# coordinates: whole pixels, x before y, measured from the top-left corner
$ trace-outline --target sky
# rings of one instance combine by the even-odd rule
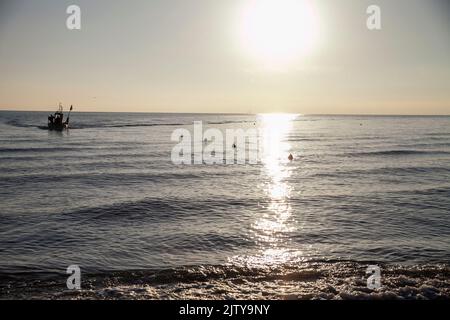
[[[285,112],[310,114],[450,114],[450,2],[446,0],[238,0],[126,0],[0,0],[0,110],[54,110],[59,102],[73,106],[80,111],[246,113]],[[67,7],[74,4],[81,8],[81,30],[70,30],[66,27]],[[370,15],[365,12],[370,4],[381,8],[381,30],[369,30],[365,22]]]

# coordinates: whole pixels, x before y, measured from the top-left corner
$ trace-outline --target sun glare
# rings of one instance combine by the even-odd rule
[[[308,54],[313,49],[316,44],[318,36],[318,21],[313,7],[309,0],[249,0],[246,4],[242,12],[240,28],[240,36],[242,44],[247,53],[268,67],[275,67],[284,66],[291,63]]]

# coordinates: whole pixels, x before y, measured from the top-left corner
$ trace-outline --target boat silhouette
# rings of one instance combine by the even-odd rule
[[[48,117],[48,129],[51,130],[58,131],[62,131],[69,128],[69,125],[70,113],[73,109],[73,106],[70,107],[69,115],[67,117],[65,121],[64,120],[63,105],[60,103],[56,112]]]

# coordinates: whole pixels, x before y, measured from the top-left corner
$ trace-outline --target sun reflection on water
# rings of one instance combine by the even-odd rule
[[[237,258],[247,266],[264,266],[287,263],[301,256],[301,252],[294,250],[289,245],[289,236],[295,227],[290,200],[293,191],[289,181],[293,168],[288,158],[292,147],[287,138],[292,129],[293,121],[299,116],[292,114],[262,114],[258,116],[261,130],[260,142],[262,147],[261,160],[263,167],[261,174],[262,178],[260,186],[267,198],[267,203],[262,207],[261,214],[256,217],[251,227],[252,237],[260,248],[249,256]]]

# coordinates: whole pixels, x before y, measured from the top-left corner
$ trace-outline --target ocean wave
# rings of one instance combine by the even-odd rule
[[[96,125],[81,125],[78,127],[76,126],[72,127],[76,129],[91,128],[118,128],[139,127],[144,127],[165,126],[180,126],[187,125],[184,123],[138,123],[136,124],[106,124],[98,126]]]
[[[82,129],[105,128],[122,128],[145,127],[176,126],[188,126],[193,125],[193,120],[188,122],[182,122],[150,123],[106,123],[102,122],[94,123],[87,123],[75,122],[70,125],[69,129],[74,130]],[[20,128],[37,128],[43,130],[48,130],[48,126],[44,125],[38,125],[20,122],[15,120],[12,120],[5,123],[8,125]],[[255,123],[258,121],[238,120],[226,120],[224,121],[203,121],[203,125],[220,125],[227,124],[250,123]]]
[[[345,153],[342,155],[347,156],[351,156],[355,157],[362,156],[398,156],[421,155],[450,155],[450,151],[436,150],[415,150],[409,149],[411,150],[387,150],[371,151],[355,152],[351,152]]]
[[[223,121],[205,121],[204,123],[208,125],[216,125],[229,124],[246,123],[253,123],[255,124],[259,121],[255,120],[225,120]]]
[[[8,125],[20,128],[32,128],[37,126],[35,125],[29,124],[21,122],[18,120],[12,120],[5,122]],[[47,125],[46,128],[48,129]]]
[[[167,126],[176,126],[191,125],[188,123],[154,123],[138,124],[140,123],[134,124],[100,124],[102,123],[94,124],[81,124],[77,123],[75,124],[71,124],[69,128],[69,130],[91,129],[114,128],[123,128],[144,127]],[[48,130],[47,126],[26,125],[26,127],[32,127],[44,130]]]
[[[198,265],[159,270],[135,270],[113,271],[91,274],[83,272],[82,291],[68,291],[63,287],[67,274],[49,274],[29,273],[2,275],[0,283],[0,299],[29,299],[33,297],[41,299],[324,299],[328,300],[397,299],[450,299],[450,269],[448,264],[432,265],[415,265],[409,266],[378,264],[381,270],[381,287],[374,290],[367,287],[366,268],[374,262],[333,261],[314,261],[293,265],[282,265],[261,267],[226,265]]]
[[[133,147],[123,146],[110,146],[101,148],[97,146],[88,146],[84,145],[82,146],[66,146],[44,147],[30,147],[16,148],[18,147],[12,148],[0,148],[0,152],[5,153],[47,153],[58,152],[77,151],[96,150],[94,151],[103,150],[118,150],[123,151],[135,149]]]
[[[346,169],[342,169],[338,171],[332,172],[316,172],[309,175],[309,177],[332,178],[350,178],[355,177],[360,178],[367,175],[383,175],[398,176],[402,176],[410,174],[437,174],[450,175],[450,171],[447,167],[425,166],[415,167],[387,167],[364,169],[354,169],[350,168]]]
[[[70,219],[76,221],[85,221],[89,220],[97,222],[104,220],[109,223],[115,221],[112,219],[129,220],[133,220],[143,215],[147,217],[147,220],[164,221],[170,221],[180,219],[187,216],[191,216],[193,212],[200,214],[205,218],[208,214],[213,215],[217,220],[221,217],[226,216],[231,209],[238,207],[243,209],[247,207],[253,207],[258,203],[258,199],[224,199],[206,200],[197,199],[194,201],[174,198],[166,199],[151,198],[138,201],[130,202],[121,202],[108,206],[92,207],[63,213],[60,218],[65,220]]]
[[[450,137],[450,132],[435,132],[431,133],[425,133],[425,136],[438,137]]]
[[[415,195],[431,196],[440,195],[448,195],[450,200],[450,186],[445,186],[439,187],[441,186],[435,186],[437,187],[425,188],[426,189],[413,190],[406,192]]]
[[[56,181],[67,184],[73,183],[86,184],[93,186],[101,186],[114,184],[119,180],[123,186],[127,185],[127,181],[130,183],[135,183],[141,181],[159,183],[157,182],[166,183],[172,180],[176,180],[180,181],[184,179],[197,180],[201,179],[205,180],[210,178],[210,176],[204,174],[186,173],[152,173],[126,172],[108,173],[78,172],[80,173],[58,174],[59,173],[45,174],[40,173],[32,174],[26,174],[7,176],[3,176],[0,182],[0,186],[19,186],[26,183],[36,185],[47,183],[53,183]]]

